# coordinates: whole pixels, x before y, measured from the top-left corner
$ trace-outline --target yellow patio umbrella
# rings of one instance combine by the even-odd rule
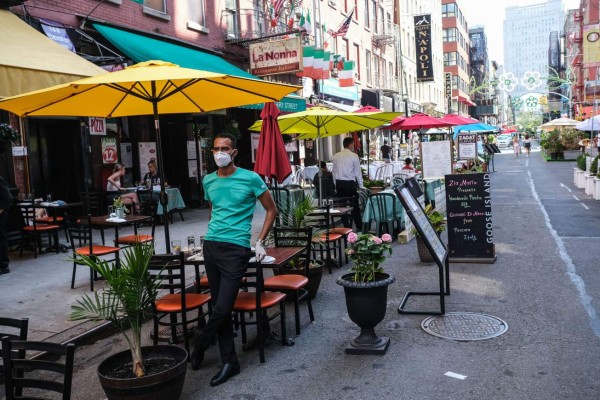
[[[316,144],[317,160],[319,155],[318,139],[359,130],[372,129],[390,123],[392,119],[398,117],[401,113],[389,112],[375,112],[353,113],[334,110],[324,107],[312,107],[304,111],[279,116],[277,120],[282,134],[299,134],[299,139],[317,139]],[[261,131],[262,120],[258,120],[248,129],[252,131]],[[321,201],[322,188],[320,186],[319,195],[319,205]],[[321,178],[322,172],[319,167],[319,177]],[[318,179],[320,184],[322,179]]]
[[[154,115],[161,189],[160,200],[165,216],[168,199],[164,186],[164,173],[160,135],[159,114],[186,113],[198,113],[238,106],[276,101],[293,92],[298,91],[299,87],[260,80],[179,67],[174,64],[158,60],[153,60],[140,63],[112,73],[82,79],[0,100],[0,108],[21,116],[75,116],[116,117],[139,115]],[[165,235],[167,252],[170,251],[168,221],[165,217]]]

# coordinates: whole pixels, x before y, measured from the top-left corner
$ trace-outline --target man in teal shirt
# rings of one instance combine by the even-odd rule
[[[220,385],[241,371],[235,350],[231,312],[250,257],[251,226],[256,200],[260,201],[266,212],[264,223],[255,246],[256,260],[261,261],[266,255],[263,242],[272,226],[276,216],[276,206],[263,180],[255,173],[235,166],[232,159],[237,155],[236,138],[228,134],[217,134],[214,139],[212,152],[219,170],[203,178],[204,193],[209,206],[209,223],[203,249],[206,270],[210,288],[213,308],[209,319],[203,330],[197,334],[194,349],[191,354],[192,369],[199,369],[204,358],[204,353],[215,336],[218,337],[220,353],[223,367],[210,381],[211,386]]]

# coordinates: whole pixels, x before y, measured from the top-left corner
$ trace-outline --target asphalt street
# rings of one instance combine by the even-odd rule
[[[357,327],[348,319],[342,289],[334,282],[349,266],[324,275],[314,306],[316,321],[309,324],[306,308],[302,307],[302,333],[291,348],[272,343],[266,350],[266,364],[259,364],[257,351],[243,351],[238,337],[238,353],[243,372],[215,389],[208,382],[220,367],[217,347],[209,348],[200,371],[188,369],[183,399],[489,399],[600,399],[600,327],[597,311],[600,307],[600,278],[597,273],[597,252],[600,247],[599,204],[573,185],[573,162],[545,162],[537,151],[528,158],[505,153],[495,157],[495,172],[491,172],[494,232],[497,260],[495,264],[450,264],[451,293],[446,299],[446,312],[473,312],[495,316],[507,322],[508,330],[503,335],[482,341],[455,341],[428,335],[420,326],[426,315],[399,315],[396,308],[408,290],[436,290],[437,267],[419,262],[414,240],[408,244],[393,244],[393,255],[386,260],[385,270],[397,277],[389,289],[387,316],[376,331],[392,340],[385,356],[347,356],[344,351],[349,340],[358,334]],[[77,348],[73,390],[75,399],[104,399],[94,368],[106,355],[127,348],[118,335]],[[437,298],[415,299],[411,306],[417,308],[437,308]],[[184,227],[202,229],[206,222],[189,222],[189,210]],[[293,320],[288,318],[288,334],[293,334]],[[6,276],[0,277],[0,295],[9,287],[1,285]],[[256,215],[254,231],[262,216]]]

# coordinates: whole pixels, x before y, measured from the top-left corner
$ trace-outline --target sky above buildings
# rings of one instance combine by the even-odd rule
[[[488,52],[490,60],[498,61],[502,65],[504,64],[503,43],[503,24],[505,13],[504,9],[508,6],[537,4],[546,2],[542,0],[496,0],[492,1],[472,0],[457,0],[460,8],[463,12],[470,28],[480,25],[484,26],[488,42]],[[562,0],[566,10],[579,7],[579,0]]]

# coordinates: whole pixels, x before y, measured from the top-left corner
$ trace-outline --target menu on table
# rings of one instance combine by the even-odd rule
[[[470,174],[460,174],[446,175],[445,180],[449,256],[450,262],[495,262],[495,249],[493,240],[491,194],[491,185],[489,173],[474,173]]]

